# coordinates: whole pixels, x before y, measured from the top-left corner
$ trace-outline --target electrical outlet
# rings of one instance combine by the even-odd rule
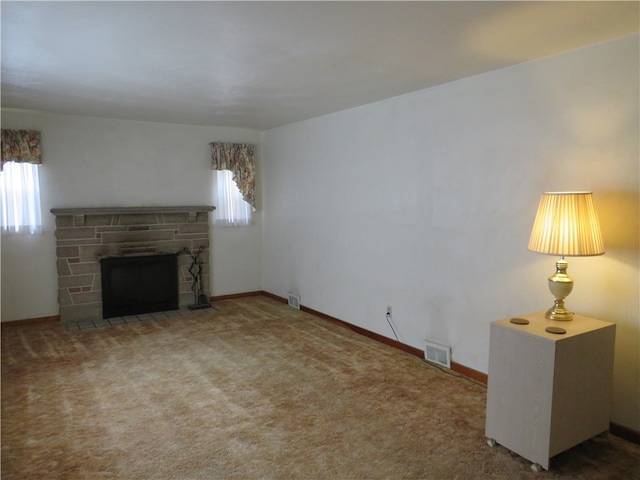
[[[387,305],[386,312],[387,315],[391,316],[392,314],[392,307],[391,305]]]

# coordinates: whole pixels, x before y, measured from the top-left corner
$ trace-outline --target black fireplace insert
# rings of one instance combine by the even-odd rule
[[[179,309],[178,290],[177,254],[162,254],[160,255],[111,257],[101,259],[103,318],[108,318]]]

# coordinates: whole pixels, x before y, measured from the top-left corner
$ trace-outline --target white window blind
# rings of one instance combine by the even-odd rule
[[[214,226],[228,227],[235,226],[250,226],[252,206],[244,200],[238,187],[232,178],[233,174],[230,170],[214,170],[214,204],[216,208],[214,212]]]
[[[33,234],[40,233],[42,229],[41,211],[39,185],[39,164],[7,162],[0,173],[0,222],[3,233],[22,233]]]

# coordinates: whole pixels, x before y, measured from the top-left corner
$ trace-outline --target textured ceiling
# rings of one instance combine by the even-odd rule
[[[201,125],[246,127],[262,130],[372,102],[637,32],[639,2],[206,2],[0,2],[2,36],[1,79],[2,106],[70,114]]]

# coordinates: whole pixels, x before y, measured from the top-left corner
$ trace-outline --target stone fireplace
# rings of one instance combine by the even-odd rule
[[[209,213],[216,208],[212,206],[187,206],[179,207],[54,208],[50,211],[56,216],[58,294],[61,322],[71,322],[103,318],[102,306],[101,259],[108,257],[172,254],[178,254],[178,276],[179,308],[185,308],[195,302],[192,288],[193,279],[189,271],[193,259],[183,251],[196,252],[203,246],[199,261],[201,265],[202,294],[209,296]]]

